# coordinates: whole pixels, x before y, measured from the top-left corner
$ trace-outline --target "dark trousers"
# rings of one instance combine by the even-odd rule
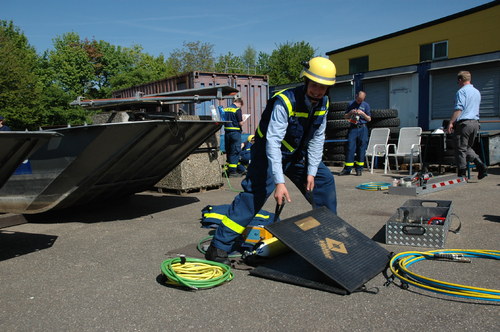
[[[263,206],[270,195],[274,192],[275,186],[272,174],[265,151],[265,142],[261,141],[252,147],[252,161],[249,165],[247,175],[241,184],[244,191],[236,196],[231,205],[226,217],[222,219],[222,224],[217,229],[214,237],[212,243],[215,247],[229,252],[238,236],[243,232],[245,227],[249,224],[255,215]],[[311,194],[306,193],[305,187],[307,175],[307,165],[300,162],[290,162],[285,159],[283,163],[285,175],[293,182],[302,193],[308,201],[318,207],[325,206],[335,213],[337,212],[337,205],[335,183],[333,176],[330,170],[321,162],[315,179],[315,187]]]
[[[232,173],[237,171],[241,149],[241,131],[226,131],[224,137],[225,148],[226,156],[226,160],[228,167],[228,171]]]
[[[356,161],[356,169],[362,169],[364,166],[364,164],[368,142],[368,129],[365,125],[360,127],[354,127],[349,129],[348,136],[348,141],[346,155],[345,168],[350,169],[354,166]]]
[[[476,137],[479,130],[479,122],[476,120],[466,120],[461,122],[457,122],[454,126],[455,140],[455,157],[458,169],[467,169],[467,161],[474,161],[475,159],[479,159],[479,157],[473,149],[474,142]]]

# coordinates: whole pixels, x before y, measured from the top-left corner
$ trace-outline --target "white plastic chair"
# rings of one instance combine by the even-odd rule
[[[420,165],[422,165],[421,147],[420,143],[421,139],[422,128],[418,127],[405,127],[400,129],[398,141],[397,146],[394,144],[388,144],[387,148],[387,152],[385,160],[385,168],[384,173],[387,174],[387,169],[391,170],[390,169],[389,164],[389,157],[395,157],[396,172],[399,170],[398,163],[398,157],[409,157],[410,161],[409,174],[412,174],[413,158],[415,157],[419,157]],[[393,148],[393,152],[391,152],[391,147]]]
[[[374,128],[371,132],[366,152],[366,162],[369,169],[370,167],[370,171],[373,175],[374,163],[375,157],[385,157],[387,150],[387,145],[390,133],[390,128]],[[369,161],[369,157],[371,157],[371,164]]]

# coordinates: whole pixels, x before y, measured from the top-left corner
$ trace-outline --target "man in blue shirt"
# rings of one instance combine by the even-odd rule
[[[448,134],[454,132],[455,144],[455,156],[458,172],[458,176],[464,177],[467,173],[467,162],[472,160],[475,164],[478,171],[478,180],[487,176],[487,167],[473,149],[474,142],[480,127],[479,122],[479,117],[481,97],[480,93],[471,83],[471,74],[467,71],[459,71],[457,78],[457,82],[460,88],[456,94],[454,111],[449,122],[447,129]]]
[[[327,95],[329,87],[335,84],[336,68],[330,60],[322,57],[316,57],[304,64],[303,74],[305,84],[298,87],[277,92],[268,102],[262,114],[255,136],[255,142],[251,150],[251,160],[246,177],[241,184],[244,191],[236,196],[218,228],[210,245],[205,254],[205,259],[229,264],[228,255],[235,241],[242,233],[273,192],[277,204],[282,205],[286,201],[291,203],[291,197],[285,184],[285,175],[294,183],[309,201],[319,207],[325,206],[335,213],[337,208],[335,184],[332,172],[322,163],[322,157],[328,107],[328,99]]]
[[[350,103],[345,112],[344,118],[350,122],[350,127],[348,133],[348,142],[346,154],[346,159],[344,168],[339,175],[350,175],[354,165],[355,167],[357,176],[361,176],[364,165],[365,156],[369,138],[368,133],[367,123],[371,121],[371,113],[369,104],[365,102],[366,94],[364,91],[360,91],[355,95],[355,100]]]

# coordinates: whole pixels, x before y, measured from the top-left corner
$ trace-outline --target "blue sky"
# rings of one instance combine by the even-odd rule
[[[163,53],[166,57],[175,49],[181,49],[184,42],[200,41],[214,45],[214,56],[230,52],[240,56],[249,45],[260,52],[270,53],[282,43],[306,41],[317,50],[317,54],[324,56],[326,52],[414,26],[481,5],[492,1],[470,0],[328,0],[305,1],[283,0],[254,0],[242,1],[210,0],[87,0],[83,1],[65,0],[0,0],[0,19],[11,21],[24,32],[32,46],[40,53],[53,47],[52,39],[68,32],[76,32],[83,38],[103,40],[112,44],[127,47],[137,44],[141,45],[146,53],[157,55]]]

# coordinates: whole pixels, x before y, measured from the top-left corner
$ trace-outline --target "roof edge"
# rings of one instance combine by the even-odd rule
[[[500,0],[494,0],[494,1],[463,11],[441,18],[418,25],[385,35],[368,40],[338,49],[327,52],[324,54],[329,55],[335,54],[359,47],[394,37],[425,28],[461,17],[484,10],[495,6],[500,5]]]

